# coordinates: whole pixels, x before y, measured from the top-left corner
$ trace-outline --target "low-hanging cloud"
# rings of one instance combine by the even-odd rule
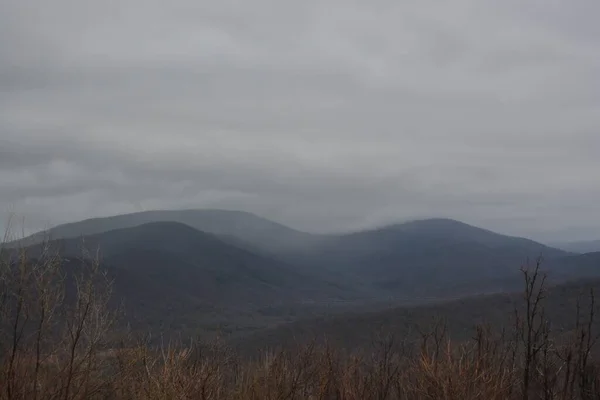
[[[596,182],[600,166],[600,27],[595,21],[600,9],[597,0],[551,1],[484,0],[430,1],[241,1],[143,0],[78,1],[6,0],[0,2],[0,209],[25,216],[30,229],[91,217],[156,208],[226,208],[252,211],[308,231],[334,231],[356,229],[416,217],[449,216],[512,234],[530,235],[545,240],[600,237],[600,187]]]

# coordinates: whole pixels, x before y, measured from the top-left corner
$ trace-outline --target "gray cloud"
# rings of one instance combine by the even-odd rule
[[[449,216],[505,232],[550,240],[600,236],[600,191],[597,184],[600,142],[600,29],[594,18],[600,13],[597,0],[533,1],[458,0],[453,2],[333,1],[284,2],[272,0],[207,2],[190,0],[32,1],[5,0],[0,3],[0,208],[25,216],[29,229],[89,217],[154,208],[215,207],[250,210],[310,232],[356,229],[413,217]]]

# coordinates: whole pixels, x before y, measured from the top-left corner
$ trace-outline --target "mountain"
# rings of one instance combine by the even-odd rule
[[[600,252],[595,252],[593,253],[577,254],[568,256],[555,258],[549,261],[546,266],[546,269],[550,271],[552,278],[556,281],[562,281],[578,279],[582,277],[589,277],[591,278],[600,276]]]
[[[600,252],[600,240],[592,240],[590,241],[583,241],[573,242],[559,243],[555,244],[555,247],[568,251],[577,253],[581,253]]]
[[[549,247],[527,239],[502,235],[449,219],[420,220],[352,233],[336,235],[312,235],[299,232],[246,213],[190,210],[140,213],[86,221],[57,227],[50,234],[56,238],[49,245],[60,250],[71,270],[78,269],[83,246],[92,256],[98,248],[102,266],[114,282],[114,299],[124,300],[129,321],[140,327],[149,325],[173,332],[217,331],[225,328],[231,332],[246,332],[309,316],[334,314],[350,309],[379,309],[383,307],[433,302],[471,295],[513,291],[522,285],[519,267],[542,254],[553,283],[586,276],[599,276],[600,254],[577,255]],[[188,224],[175,221],[137,223],[152,218],[174,218],[213,229],[210,233],[201,231]],[[32,257],[39,255],[42,244],[26,248]],[[269,241],[273,234],[281,237]]]
[[[232,245],[211,234],[199,231],[187,225],[176,222],[154,222],[129,228],[119,229],[83,237],[53,240],[49,245],[65,258],[70,270],[76,270],[81,263],[80,259],[91,258],[99,251],[101,266],[114,282],[114,299],[125,304],[129,321],[137,321],[140,326],[167,326],[173,330],[183,326],[205,328],[217,321],[230,320],[243,328],[242,317],[253,320],[255,311],[266,306],[301,304],[308,301],[323,301],[340,298],[352,293],[338,284],[317,279],[282,262]],[[39,256],[42,245],[36,245],[25,249],[33,259]]]
[[[352,288],[353,292],[365,298],[390,298],[411,303],[421,298],[436,296],[442,299],[450,296],[511,290],[518,284],[520,265],[541,255],[549,259],[565,257],[571,254],[527,239],[503,235],[450,219],[425,219],[347,234],[329,235],[316,235],[300,232],[249,213],[218,210],[182,210],[178,211],[153,211],[92,219],[56,227],[47,232],[53,238],[70,238],[110,231],[113,238],[114,230],[135,227],[149,222],[166,221],[184,223],[195,229],[218,236],[221,244],[227,244],[238,250],[242,249],[256,256],[289,266],[288,271],[300,271],[318,281],[334,282],[341,287]],[[43,236],[43,232],[26,239],[29,243],[39,241]]]
[[[246,212],[222,210],[159,210],[134,213],[101,218],[94,218],[72,223],[57,226],[46,231],[40,232],[13,243],[26,246],[42,242],[47,238],[54,239],[73,238],[92,235],[114,230],[134,227],[140,225],[155,222],[177,222],[186,224],[198,230],[220,236],[227,241],[235,241],[237,245],[244,243],[251,247],[273,251],[320,240],[318,236],[298,231],[280,224]]]
[[[396,297],[415,297],[428,295],[432,293],[441,296],[511,290],[519,281],[519,266],[542,255],[548,259],[567,257],[569,253],[526,239],[502,235],[450,219],[426,219],[343,235],[331,236],[312,247],[287,253],[288,260],[295,260],[305,265],[311,265],[337,272],[345,272],[363,285],[370,285],[375,293]]]
[[[557,254],[562,252],[528,239],[503,235],[458,221],[450,219],[435,218],[433,219],[417,220],[376,229],[341,236],[338,240],[352,245],[358,245],[362,248],[386,248],[391,245],[398,246],[411,246],[415,244],[431,243],[460,244],[475,244],[491,248],[499,248],[516,247],[536,252],[547,251]]]

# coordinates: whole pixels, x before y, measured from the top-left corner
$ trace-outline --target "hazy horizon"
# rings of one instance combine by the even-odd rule
[[[339,230],[329,230],[313,231],[301,229],[291,224],[252,212],[233,209],[205,208],[181,208],[179,209],[162,209],[144,210],[129,212],[112,214],[91,216],[81,220],[73,220],[67,221],[57,224],[47,224],[42,227],[33,227],[26,222],[23,218],[19,219],[17,215],[13,215],[7,218],[8,223],[0,227],[3,232],[10,232],[9,240],[13,240],[38,233],[66,224],[81,222],[87,220],[99,219],[132,214],[143,212],[182,211],[186,210],[209,211],[219,211],[246,212],[301,232],[315,234],[333,235],[338,234],[346,234],[375,229],[416,221],[435,219],[444,219],[453,220],[504,235],[527,238],[552,246],[567,245],[573,243],[578,243],[595,242],[599,240],[592,237],[586,237],[578,239],[556,240],[539,237],[531,237],[514,232],[508,232],[498,231],[486,226],[474,224],[466,220],[461,220],[446,216],[423,216],[410,218],[391,220],[371,225],[361,226],[356,228]]]

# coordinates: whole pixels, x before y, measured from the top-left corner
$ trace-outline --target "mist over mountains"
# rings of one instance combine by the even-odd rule
[[[577,253],[581,253],[600,252],[600,240],[591,240],[587,241],[563,242],[558,242],[553,245],[556,247],[568,251]]]
[[[557,284],[573,280],[600,276],[600,253],[579,254],[547,246],[529,239],[503,235],[454,220],[442,218],[410,221],[352,233],[323,235],[302,232],[246,212],[215,210],[181,210],[177,211],[152,211],[92,219],[62,225],[4,245],[9,248],[24,247],[33,258],[48,246],[76,265],[79,260],[98,255],[102,266],[114,283],[114,297],[125,304],[131,319],[141,326],[148,325],[175,332],[201,331],[227,329],[234,333],[259,330],[288,321],[360,310],[376,310],[383,305],[410,306],[471,296],[518,291],[522,285],[520,267],[541,257],[550,283]]]

